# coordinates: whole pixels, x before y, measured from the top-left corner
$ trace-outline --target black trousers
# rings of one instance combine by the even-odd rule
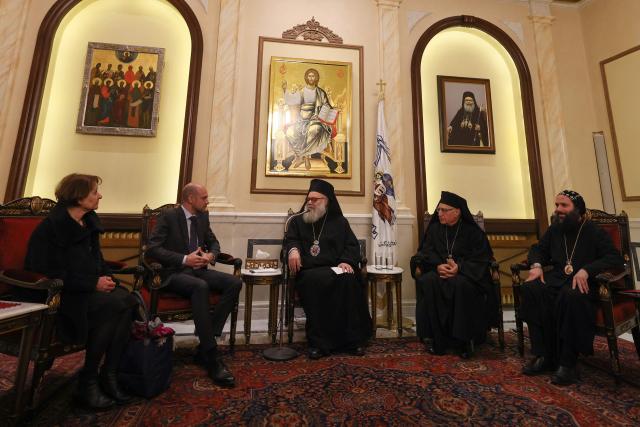
[[[596,302],[594,293],[583,294],[577,289],[571,289],[571,281],[560,287],[551,286],[537,280],[524,283],[521,288],[521,304],[519,316],[527,323],[530,335],[532,355],[543,356],[552,363],[570,367],[575,366],[579,352],[586,355],[593,354],[593,341],[595,334],[595,324]]]
[[[104,356],[103,371],[116,372],[122,354],[130,337],[133,309],[136,305],[136,301],[126,289],[118,286],[111,292],[94,291],[89,298],[88,323],[89,329],[86,347],[85,364],[80,374],[81,379],[90,379],[97,375],[100,362]]]
[[[215,336],[220,336],[227,318],[237,303],[239,294],[243,283],[240,278],[230,274],[213,270],[203,269],[189,269],[172,275],[169,283],[165,289],[190,299],[195,327],[200,343],[200,350],[206,352],[216,347]],[[211,313],[209,301],[209,294],[213,290],[221,293],[220,300]]]

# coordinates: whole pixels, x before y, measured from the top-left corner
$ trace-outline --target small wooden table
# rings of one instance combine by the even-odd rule
[[[18,419],[24,410],[25,396],[24,390],[30,357],[33,345],[33,340],[35,333],[40,325],[43,313],[49,306],[42,304],[5,301],[0,301],[0,335],[7,334],[17,331],[22,331],[21,341],[19,350],[15,384],[15,389],[16,393],[13,417]]]
[[[402,315],[402,295],[401,290],[403,269],[399,267],[393,267],[393,269],[377,269],[373,266],[367,265],[367,278],[369,285],[372,313],[372,325],[374,336],[377,328],[377,298],[376,291],[378,283],[384,283],[386,288],[387,310],[387,328],[391,330],[393,321],[393,308],[392,287],[395,287],[396,294],[397,316],[397,324],[398,336],[402,337],[403,320]]]
[[[242,268],[241,273],[242,279],[245,285],[245,300],[244,325],[245,345],[250,343],[251,328],[253,286],[269,286],[269,304],[268,333],[271,337],[272,344],[276,344],[277,324],[277,312],[279,292],[279,287],[282,281],[282,272],[277,273],[272,270],[262,271],[259,269],[246,269]]]

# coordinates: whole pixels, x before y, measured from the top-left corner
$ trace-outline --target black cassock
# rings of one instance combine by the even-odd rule
[[[623,269],[623,259],[606,232],[590,221],[586,221],[581,231],[572,260],[573,273],[569,275],[565,274],[564,269],[576,241],[578,229],[566,232],[566,242],[564,232],[558,224],[550,226],[538,243],[532,246],[528,258],[528,263],[539,263],[543,266],[553,266],[552,270],[544,273],[545,285],[539,280],[523,283],[521,290],[521,306],[519,315],[522,320],[527,322],[531,341],[532,353],[536,356],[543,356],[552,363],[571,367],[575,364],[578,353],[588,355],[593,353],[593,340],[595,333],[595,321],[597,294],[596,275],[607,269]],[[581,269],[585,269],[589,275],[589,294],[583,294],[577,289],[572,289],[572,277]]]
[[[306,315],[306,333],[309,346],[326,351],[355,348],[364,344],[371,337],[371,320],[368,309],[366,288],[359,273],[359,264],[361,260],[359,244],[345,217],[330,212],[323,227],[324,216],[314,224],[316,238],[322,232],[319,238],[320,253],[315,257],[309,252],[314,240],[312,225],[303,221],[301,216],[296,217],[290,225],[286,243],[287,252],[295,247],[301,254],[302,266],[295,278],[295,287],[298,293]],[[342,273],[338,275],[330,269],[341,263],[348,263],[354,270],[355,274]]]
[[[496,323],[497,313],[497,303],[493,289],[489,269],[492,253],[485,233],[476,225],[468,222],[461,218],[459,223],[460,227],[453,245],[452,255],[459,268],[458,275],[448,279],[441,279],[436,270],[438,265],[446,263],[448,253],[447,248],[447,238],[451,246],[458,225],[447,226],[435,221],[430,224],[418,250],[418,254],[412,258],[412,272],[416,266],[420,266],[422,273],[416,280],[416,312],[417,334],[420,339],[432,338],[437,351],[444,351],[445,347],[455,346],[472,340],[478,344],[484,342],[488,326]]]

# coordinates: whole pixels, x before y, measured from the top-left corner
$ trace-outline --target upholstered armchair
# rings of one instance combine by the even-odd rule
[[[504,328],[503,313],[501,289],[499,273],[499,264],[493,258],[489,266],[489,271],[492,282],[496,300],[497,300],[497,308],[498,312],[490,316],[490,321],[492,317],[496,319],[490,322],[490,328],[498,328],[498,337],[500,349],[504,349],[505,344],[504,337]],[[480,210],[477,214],[473,215],[474,220],[483,231],[485,230],[485,225],[483,213]],[[423,227],[425,234],[431,220],[432,216],[429,212],[425,212]],[[420,266],[416,266],[414,271],[412,271],[412,275],[417,278],[423,273],[420,268]]]
[[[166,204],[154,209],[144,206],[142,216],[142,230],[140,242],[139,259],[140,264],[146,267],[148,274],[141,291],[142,296],[150,312],[151,317],[158,316],[163,322],[192,320],[191,303],[189,299],[161,288],[162,281],[161,277],[163,270],[162,265],[146,255],[148,241],[160,215],[163,211],[176,208],[179,204]],[[242,260],[225,253],[220,253],[216,259],[216,263],[233,266],[233,274],[240,277],[241,273]],[[235,344],[235,338],[237,325],[238,307],[237,302],[231,314],[230,334],[229,343],[232,348]],[[209,297],[209,305],[213,307],[220,301],[220,293],[210,292]]]
[[[43,303],[48,306],[34,339],[33,351],[29,358],[34,362],[33,378],[28,399],[34,406],[39,388],[44,374],[52,365],[55,358],[85,349],[83,345],[71,345],[60,342],[56,336],[56,316],[64,284],[62,280],[49,278],[41,274],[24,270],[24,262],[30,236],[36,227],[48,214],[55,205],[55,201],[34,196],[15,200],[0,206],[0,299],[20,300]],[[19,354],[20,335],[18,333],[0,336],[0,352],[15,356]],[[134,286],[139,286],[143,273],[142,267],[126,267],[124,263],[108,262],[115,274],[134,274]]]
[[[630,243],[629,224],[627,214],[623,211],[620,215],[611,214],[598,210],[589,210],[588,214],[593,222],[604,229],[610,236],[615,246],[621,253],[625,262],[624,271],[612,271],[599,274],[596,278],[598,285],[599,303],[596,314],[596,325],[597,335],[606,337],[610,355],[611,368],[617,381],[621,373],[617,337],[627,332],[631,332],[639,358],[640,356],[640,319],[636,303],[633,298],[619,292],[634,289],[634,283],[633,272],[630,266]],[[518,351],[522,357],[524,353],[524,335],[523,322],[519,314],[522,296],[520,287],[524,281],[520,273],[529,270],[529,265],[525,262],[511,265],[513,284],[516,325],[518,340]]]

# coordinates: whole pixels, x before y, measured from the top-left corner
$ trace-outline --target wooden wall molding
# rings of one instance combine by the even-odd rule
[[[531,181],[535,221],[535,229],[540,237],[548,227],[541,162],[538,138],[531,76],[525,57],[515,42],[501,29],[488,21],[472,16],[462,15],[442,19],[428,28],[418,41],[412,55],[411,68],[415,171],[417,219],[421,236],[423,232],[423,222],[427,190],[425,181],[424,134],[422,95],[422,87],[420,67],[423,55],[427,45],[434,36],[443,30],[453,27],[469,27],[483,31],[498,41],[507,51],[513,60],[519,75],[523,111],[529,170]],[[500,224],[500,228],[507,232],[503,227],[508,225],[521,228],[528,228],[532,225],[518,220],[494,220],[487,219],[487,229],[491,221],[496,221]]]
[[[24,196],[28,170],[33,149],[39,115],[44,91],[54,37],[61,21],[81,0],[58,0],[46,14],[39,28],[26,91],[9,177],[5,193],[5,202]],[[177,197],[178,201],[180,189],[191,180],[192,170],[202,64],[203,40],[202,32],[197,18],[185,0],[168,0],[184,18],[191,34],[191,53],[185,113],[182,149],[181,155]],[[133,227],[132,217],[135,221],[135,226],[139,227],[141,215],[123,215],[118,221],[117,214],[109,214],[113,221]]]

